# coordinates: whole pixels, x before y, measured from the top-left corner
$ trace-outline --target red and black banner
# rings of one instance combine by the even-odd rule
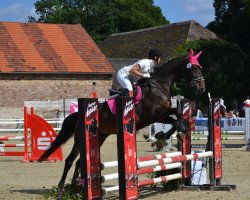
[[[119,198],[124,200],[131,199],[138,199],[138,183],[137,166],[136,143],[136,138],[135,115],[135,111],[134,102],[133,98],[127,97],[128,98],[122,97],[116,98],[117,112],[116,122],[117,124],[118,160],[119,184]]]
[[[101,184],[101,180],[100,157],[100,147],[98,127],[99,127],[98,114],[98,99],[88,98],[84,99],[80,98],[82,99],[78,99],[78,108],[79,130],[78,135],[80,143],[80,152],[81,174],[81,182],[84,183],[82,189],[85,199],[101,199],[102,195]]]
[[[191,154],[191,125],[190,127],[191,121],[191,113],[190,100],[186,99],[182,99],[181,102],[181,106],[183,122],[185,125],[185,132],[182,143],[182,155],[187,155]],[[183,176],[185,180],[188,185],[191,183],[191,161],[186,161],[184,162],[183,163]]]
[[[221,124],[220,105],[220,99],[214,99],[212,100],[213,116],[213,143],[214,161],[214,171],[215,169],[214,176],[216,177],[213,177],[217,180],[222,178],[222,155],[221,136]]]

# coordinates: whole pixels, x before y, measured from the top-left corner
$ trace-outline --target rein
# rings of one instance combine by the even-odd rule
[[[136,108],[136,112],[137,116],[141,119],[142,118],[142,114],[143,112],[141,108],[141,105],[144,99],[152,92],[152,88],[158,89],[159,90],[166,96],[169,101],[171,97],[171,92],[170,90],[168,95],[167,92],[168,91],[163,90],[162,87],[161,87],[153,80],[157,80],[155,79],[149,79],[147,83],[144,87],[145,89],[147,88],[150,90],[144,95],[143,96],[140,102]],[[168,83],[171,89],[171,85],[172,86],[170,82],[168,82]],[[160,114],[166,114],[164,113],[157,113]]]
[[[198,83],[205,80],[205,78],[203,77],[200,77],[193,79],[191,83],[192,84]]]
[[[167,91],[163,90],[162,87],[161,87],[153,80],[157,80],[155,79],[149,79],[147,83],[148,84],[143,87],[148,88],[149,88],[149,90],[146,94],[146,96],[145,94],[141,100],[142,101],[152,92],[152,88],[154,88],[160,90],[169,100],[171,96],[171,94],[167,94]],[[171,82],[168,82],[168,83],[170,87],[172,86]]]
[[[168,95],[166,92],[168,91],[164,91],[156,82],[152,81],[151,80],[152,85],[156,86],[154,88],[158,89],[159,90],[169,99],[170,99],[171,95],[171,94]],[[171,82],[168,82],[168,83],[171,88]],[[170,93],[170,91],[168,92]]]

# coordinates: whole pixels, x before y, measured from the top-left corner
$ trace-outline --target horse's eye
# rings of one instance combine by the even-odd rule
[[[192,65],[193,64],[189,63],[186,65],[187,69],[191,69],[192,67]]]

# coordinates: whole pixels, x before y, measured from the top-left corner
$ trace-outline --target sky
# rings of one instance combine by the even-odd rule
[[[172,23],[190,20],[194,20],[201,24],[201,25],[205,26],[214,19],[214,15],[213,0],[155,0],[155,5],[161,8],[164,16]],[[19,22],[27,22],[29,16],[37,16],[35,12],[34,2],[37,0],[0,0],[0,21]]]

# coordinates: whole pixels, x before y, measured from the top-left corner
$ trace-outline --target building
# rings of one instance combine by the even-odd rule
[[[0,22],[0,108],[6,107],[10,108],[23,107],[24,101],[45,100],[54,100],[75,98],[82,97],[90,97],[93,90],[97,91],[99,97],[108,97],[108,88],[111,87],[112,81],[111,81],[114,70],[112,66],[88,34],[81,25],[51,24],[31,23]]]
[[[167,60],[175,55],[175,51],[177,50],[179,46],[183,44],[187,41],[190,41],[203,39],[207,40],[212,39],[218,39],[218,37],[212,32],[199,24],[195,21],[191,20],[192,21],[187,21],[154,27],[143,29],[127,32],[114,34],[109,37],[102,42],[99,46],[103,53],[109,58],[127,58],[132,59],[147,58],[148,51],[152,48],[158,48],[162,50],[164,54],[164,59]]]
[[[202,26],[195,21],[191,20],[182,22],[169,24],[160,26],[143,29],[127,32],[113,34],[103,41],[99,46],[103,53],[106,55],[117,72],[121,67],[135,63],[138,60],[142,58],[147,58],[147,55],[150,49],[154,48],[158,48],[162,50],[164,55],[162,60],[166,62],[171,58],[175,57],[175,53],[178,48],[187,41],[191,41],[203,39],[206,40],[214,39],[218,39],[215,33],[214,33]],[[113,80],[113,88],[120,87],[114,75]]]

